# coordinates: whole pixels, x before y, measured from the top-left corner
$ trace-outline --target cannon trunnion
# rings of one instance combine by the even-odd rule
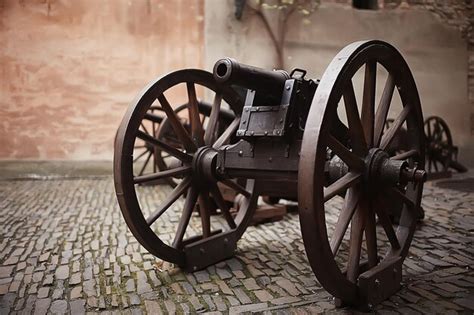
[[[283,197],[297,201],[304,244],[310,265],[321,285],[335,297],[338,304],[368,308],[387,298],[399,289],[401,280],[401,267],[408,252],[417,222],[423,215],[420,205],[425,178],[423,120],[419,98],[413,78],[406,62],[394,47],[382,41],[363,41],[346,46],[332,61],[320,80],[307,79],[305,70],[296,69],[291,72],[265,70],[241,64],[230,58],[221,59],[215,65],[212,73],[191,69],[173,72],[151,83],[130,107],[119,128],[115,144],[114,173],[116,193],[124,217],[133,234],[144,247],[156,256],[190,271],[198,270],[232,256],[255,210],[259,195]],[[134,168],[141,143],[160,159],[147,174],[143,166],[138,174]],[[170,185],[155,190],[162,196],[153,202],[146,188],[138,184],[166,179]],[[403,128],[408,136],[402,148],[396,148],[395,136]],[[174,97],[184,93],[188,96],[183,110],[176,110]],[[159,123],[150,111],[157,107],[166,114]],[[224,197],[231,190],[235,204],[229,206]],[[390,127],[385,127],[389,111],[396,117]],[[377,92],[378,83],[384,88]],[[205,100],[211,94],[212,101]]]

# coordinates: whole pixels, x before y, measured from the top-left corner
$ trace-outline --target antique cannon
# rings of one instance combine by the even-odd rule
[[[458,147],[453,144],[453,142],[450,130],[447,124],[441,117],[435,116],[431,116],[426,119],[424,124],[426,149],[426,167],[428,174],[428,178],[434,179],[451,176],[450,169],[453,169],[460,173],[467,172],[467,168],[457,160],[458,152]]]
[[[321,285],[344,305],[367,307],[385,299],[400,288],[402,263],[408,252],[418,219],[422,216],[420,205],[425,174],[423,170],[425,152],[422,111],[415,83],[407,63],[394,47],[384,42],[374,40],[353,43],[341,50],[331,62],[320,80],[305,79],[305,70],[296,69],[289,73],[282,71],[268,71],[238,63],[228,58],[220,60],[215,64],[213,73],[192,69],[176,71],[162,77],[148,85],[129,108],[118,130],[115,145],[114,172],[116,193],[125,221],[136,238],[150,253],[189,271],[198,270],[232,256],[253,214],[260,195],[283,195],[298,201],[302,237],[310,265]],[[134,147],[138,140],[173,157],[166,169],[138,175],[133,171]],[[172,144],[150,132],[144,127],[152,118],[149,111],[154,106],[160,107],[166,115],[160,126],[167,124],[174,135]],[[404,127],[409,136],[407,147],[390,156],[387,152],[397,131]],[[177,115],[169,100],[180,94],[187,94],[187,115]],[[231,209],[224,199],[218,185],[226,185],[237,193],[235,209]],[[137,184],[172,177],[177,187],[146,187]],[[205,118],[199,110],[201,99],[214,96],[209,114]],[[398,115],[389,129],[384,128],[389,111]],[[219,207],[221,216],[211,216],[212,203]],[[376,81],[382,81],[383,91],[377,98]],[[186,127],[182,122],[183,118],[190,123]],[[395,214],[398,225],[391,221]]]

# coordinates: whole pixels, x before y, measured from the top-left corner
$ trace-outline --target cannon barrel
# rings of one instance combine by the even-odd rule
[[[290,76],[285,70],[278,70],[270,71],[255,67],[239,63],[235,60],[231,58],[224,58],[219,60],[218,60],[214,66],[213,71],[214,78],[221,83],[240,86],[249,89],[264,92],[264,93],[277,94],[281,95],[286,81]]]

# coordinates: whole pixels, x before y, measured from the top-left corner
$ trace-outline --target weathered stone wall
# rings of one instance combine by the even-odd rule
[[[112,159],[114,134],[128,104],[148,81],[161,74],[183,67],[201,67],[203,34],[203,1],[130,0],[0,0],[0,159]]]
[[[132,1],[122,0],[0,0],[0,118],[0,159],[112,159],[112,144],[115,131],[128,104],[147,82],[156,76],[178,68],[189,67],[206,67],[209,71],[216,59],[226,55],[233,56],[245,62],[271,68],[275,60],[272,43],[258,18],[246,12],[241,22],[235,20],[233,13],[233,0],[136,0]],[[474,164],[474,50],[472,5],[470,1],[412,0],[379,0],[380,9],[376,11],[354,10],[351,6],[352,0],[321,0],[322,4],[306,24],[298,16],[291,19],[285,50],[287,67],[307,67],[313,77],[319,77],[336,52],[350,41],[369,38],[385,39],[395,44],[404,54],[412,67],[420,89],[425,117],[432,114],[443,116],[452,128],[456,144],[460,146],[461,160],[468,164]]]
[[[385,40],[395,45],[403,54],[411,68],[417,83],[422,102],[424,116],[437,115],[443,117],[451,128],[456,145],[460,147],[460,160],[469,165],[474,165],[474,137],[471,133],[470,115],[473,111],[468,102],[468,52],[466,40],[458,29],[449,25],[432,13],[420,6],[397,7],[393,9],[367,10],[355,10],[347,3],[333,3],[338,1],[323,1],[320,6],[310,17],[308,21],[295,14],[290,20],[285,48],[285,63],[287,70],[296,67],[308,69],[311,77],[319,78],[337,52],[348,43],[359,40],[375,38]],[[232,1],[207,0],[205,10],[205,48],[206,66],[209,70],[217,58],[226,55],[270,69],[276,60],[272,43],[260,19],[249,11],[244,12],[242,21],[236,21],[233,15]]]
[[[467,62],[468,72],[468,98],[471,109],[470,112],[470,134],[474,136],[474,3],[469,0],[452,0],[448,1],[444,0],[379,0],[379,8],[383,10],[398,9],[402,10],[423,9],[430,12],[442,23],[459,31],[462,37],[466,42],[468,50],[468,58]],[[322,0],[323,3],[338,3],[350,7],[352,4],[352,0]]]

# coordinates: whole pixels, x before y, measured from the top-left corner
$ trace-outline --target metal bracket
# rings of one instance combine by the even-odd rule
[[[361,300],[369,309],[373,306],[385,300],[398,291],[401,287],[402,273],[402,261],[401,256],[393,259],[383,262],[374,268],[361,274],[358,279],[358,285],[361,296]]]
[[[186,271],[191,272],[197,271],[223,260],[224,260],[233,256],[236,249],[236,230],[231,230],[231,231],[220,233],[193,243],[184,247],[184,251],[186,262]]]
[[[286,80],[280,106],[258,106],[254,105],[255,91],[248,89],[239,127],[237,131],[237,136],[280,136],[284,135],[290,101],[293,93],[294,79]]]

